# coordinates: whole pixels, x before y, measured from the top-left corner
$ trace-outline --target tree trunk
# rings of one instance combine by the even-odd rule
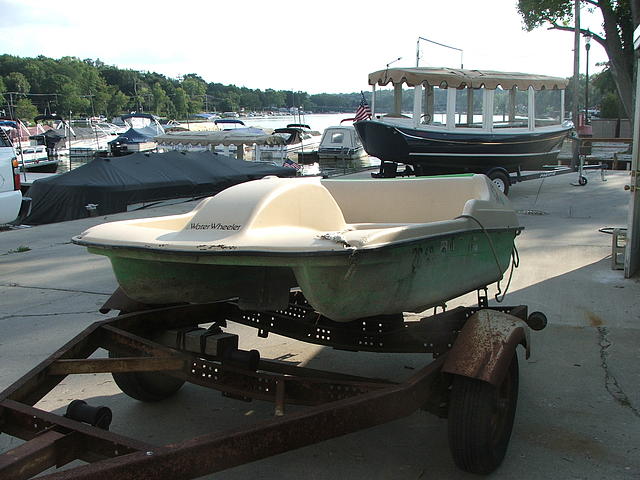
[[[616,85],[620,99],[628,119],[633,119],[633,84],[632,80],[633,64],[633,51],[625,52],[619,34],[618,19],[614,13],[609,0],[599,0],[600,7],[603,17],[603,25],[605,33],[605,42],[603,45],[610,61],[612,75]]]

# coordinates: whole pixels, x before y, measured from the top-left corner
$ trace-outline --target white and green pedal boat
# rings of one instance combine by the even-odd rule
[[[263,311],[285,309],[291,289],[299,288],[313,309],[330,319],[341,322],[372,316],[421,311],[500,280],[509,265],[515,237],[521,230],[516,215],[507,199],[485,175],[401,179],[349,180],[310,178],[268,178],[239,184],[203,201],[191,212],[180,215],[112,222],[93,227],[72,239],[74,243],[88,247],[89,251],[109,257],[119,285],[130,298],[146,304],[164,304],[178,302],[202,303],[237,298],[240,309]]]

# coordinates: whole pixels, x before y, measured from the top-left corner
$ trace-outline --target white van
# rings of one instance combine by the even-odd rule
[[[14,221],[19,218],[23,218],[28,212],[31,199],[22,197],[18,164],[14,150],[8,137],[3,130],[0,129],[0,225],[6,224]]]

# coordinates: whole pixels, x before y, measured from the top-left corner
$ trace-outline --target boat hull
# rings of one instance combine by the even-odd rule
[[[555,129],[536,132],[516,133],[492,133],[442,132],[418,128],[411,128],[373,120],[356,122],[355,127],[368,154],[383,160],[414,165],[417,169],[417,173],[486,173],[490,168],[501,167],[513,172],[521,168],[538,166],[556,160],[561,145],[570,130],[569,126]]]
[[[161,304],[185,302],[200,303],[239,298],[240,307],[247,310],[276,310],[285,308],[291,287],[299,287],[315,310],[334,321],[346,322],[361,318],[410,311],[421,311],[497,281],[508,267],[517,229],[510,228],[491,231],[463,231],[353,252],[321,252],[290,254],[274,254],[231,251],[226,253],[196,254],[127,248],[90,247],[91,252],[109,256],[119,284],[130,298],[148,304]]]

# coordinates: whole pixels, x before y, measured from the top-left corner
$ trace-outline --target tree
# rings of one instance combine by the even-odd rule
[[[181,84],[182,88],[186,93],[189,99],[189,112],[192,113],[203,111],[203,101],[207,88],[207,84],[202,78],[194,73],[185,75]]]
[[[21,98],[16,102],[15,111],[15,116],[20,119],[24,121],[32,121],[38,113],[37,109],[29,99],[25,98]]]
[[[77,115],[86,115],[90,114],[91,105],[89,100],[85,97],[81,96],[73,83],[67,83],[61,87],[58,97],[58,113],[65,116],[71,112],[75,113]]]
[[[109,97],[106,108],[107,108],[107,113],[109,117],[120,115],[124,112],[126,107],[129,102],[130,98],[120,91],[116,85],[112,85],[108,87]]]
[[[633,35],[634,25],[638,24],[640,13],[640,8],[635,0],[581,0],[592,9],[599,9],[603,18],[603,31],[598,33],[581,30],[583,34],[591,33],[593,40],[600,44],[606,51],[619,96],[629,118],[633,118],[633,93],[634,61]],[[544,25],[550,25],[551,29],[574,32],[573,18],[574,14],[574,2],[579,0],[518,0],[518,10],[523,18],[526,30],[530,31]]]
[[[188,97],[185,91],[182,87],[175,88],[175,93],[172,99],[173,104],[175,109],[175,118],[186,118],[190,112],[189,113],[189,108]]]
[[[6,86],[9,91],[23,93],[30,93],[31,86],[25,75],[19,72],[14,71],[8,74],[4,79]]]
[[[161,116],[167,114],[169,111],[169,104],[170,100],[168,96],[162,88],[159,82],[156,82],[153,86],[151,90],[153,97],[153,112],[157,115]]]

